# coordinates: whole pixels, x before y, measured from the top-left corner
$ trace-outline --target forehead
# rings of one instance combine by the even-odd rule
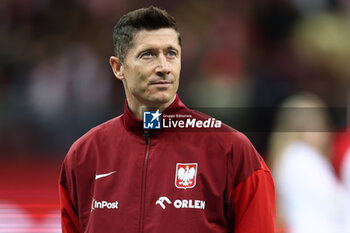
[[[180,47],[178,39],[178,35],[176,31],[174,29],[170,28],[160,28],[162,29],[152,30],[142,30],[136,33],[133,40],[133,45],[132,49],[138,50],[146,48],[159,48],[166,47],[166,48],[171,46],[179,49]]]

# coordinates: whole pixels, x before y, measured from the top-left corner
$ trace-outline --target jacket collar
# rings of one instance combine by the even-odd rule
[[[143,121],[136,118],[131,112],[128,106],[127,99],[125,102],[123,118],[123,122],[126,129],[140,136],[144,135],[143,134]],[[170,114],[168,115],[179,113],[184,113],[188,111],[187,107],[184,105],[176,93],[176,97],[172,104],[161,113],[164,114]],[[159,133],[163,130],[161,129],[156,129],[155,128],[154,133]]]

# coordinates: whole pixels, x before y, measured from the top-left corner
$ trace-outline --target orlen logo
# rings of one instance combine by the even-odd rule
[[[188,200],[184,199],[182,200],[178,199],[173,202],[173,206],[178,209],[180,208],[184,208],[197,209],[205,210],[205,201],[201,200],[194,200],[190,199]],[[166,209],[166,205],[163,203],[165,202],[170,205],[172,204],[172,203],[168,197],[164,196],[162,196],[156,201],[155,205],[160,205],[164,211]]]
[[[110,209],[118,209],[118,201],[113,202],[101,201],[97,201],[97,200],[93,198],[91,207],[91,211],[93,211],[95,209],[105,209],[103,208]]]

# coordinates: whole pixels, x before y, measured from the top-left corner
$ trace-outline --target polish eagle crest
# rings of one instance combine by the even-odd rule
[[[175,186],[178,188],[182,188],[184,189],[191,188],[195,187],[196,183],[197,170],[198,166],[197,163],[177,163],[176,167],[176,171]]]

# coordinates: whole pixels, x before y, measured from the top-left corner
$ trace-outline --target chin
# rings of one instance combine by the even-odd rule
[[[161,105],[166,104],[171,101],[172,102],[175,97],[176,93],[172,94],[168,93],[160,93],[156,95],[151,98],[151,102],[157,105]]]

